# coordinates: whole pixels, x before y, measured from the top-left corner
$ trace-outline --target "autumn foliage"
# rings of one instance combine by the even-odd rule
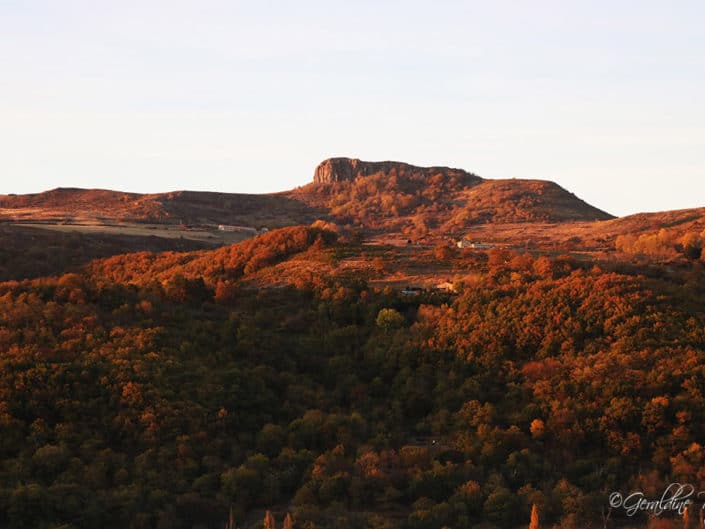
[[[497,250],[474,257],[447,256],[472,270],[473,282],[458,280],[458,293],[427,292],[411,297],[394,288],[371,288],[364,271],[327,262],[329,255],[359,252],[359,247],[341,245],[328,230],[296,227],[270,233],[232,247],[188,253],[138,253],[94,261],[79,272],[52,277],[0,283],[0,527],[221,528],[230,520],[275,523],[304,528],[366,527],[416,529],[522,528],[540,509],[543,526],[595,527],[612,490],[659,490],[674,480],[705,488],[705,350],[705,268],[696,260],[663,275],[643,273],[639,266],[607,267],[569,256],[519,254]],[[300,272],[307,263],[317,271],[325,261],[331,274]]]

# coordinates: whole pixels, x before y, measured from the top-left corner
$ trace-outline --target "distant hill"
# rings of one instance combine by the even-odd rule
[[[631,233],[636,234],[655,230],[666,229],[672,229],[676,232],[705,230],[705,207],[701,208],[696,208],[649,213],[640,213],[614,219],[605,224],[605,228],[616,233]]]
[[[462,179],[469,185],[483,180],[478,176],[467,172],[461,169],[456,169],[445,167],[420,167],[401,162],[392,161],[372,162],[351,158],[340,157],[326,159],[318,165],[314,172],[313,184],[321,184],[350,181],[369,176],[380,175],[386,175],[391,177],[400,175],[406,178],[417,180],[429,179],[439,174]]]
[[[61,222],[66,221],[78,222],[109,221],[143,222],[173,224],[226,224],[265,225],[277,227],[314,221],[318,212],[309,206],[282,194],[260,195],[186,191],[179,191],[155,194],[142,194],[94,189],[59,188],[46,192],[24,195],[0,195],[0,220]]]
[[[0,220],[19,222],[91,223],[129,222],[212,226],[228,224],[273,228],[310,223],[317,219],[331,221],[343,226],[362,228],[373,233],[399,233],[416,236],[459,234],[470,227],[479,224],[584,221],[609,220],[612,216],[588,204],[553,182],[534,180],[488,180],[463,170],[444,167],[419,167],[399,162],[368,162],[347,158],[332,158],[323,162],[315,169],[313,183],[287,192],[261,195],[186,191],[151,194],[127,193],[107,190],[62,188],[31,195],[0,195]]]
[[[614,217],[588,204],[553,182],[537,180],[495,180],[485,179],[463,170],[444,167],[422,168],[398,162],[366,162],[355,159],[335,158],[322,162],[315,170],[313,183],[286,194],[321,209],[327,209],[329,217],[336,222],[369,228],[375,231],[403,232],[412,235],[424,235],[434,231],[441,234],[456,234],[473,225],[491,223],[556,222],[608,220]]]

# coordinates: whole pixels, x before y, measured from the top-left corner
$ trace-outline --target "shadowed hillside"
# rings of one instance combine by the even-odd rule
[[[60,275],[70,271],[74,271],[93,259],[140,251],[160,252],[167,251],[190,251],[214,247],[206,242],[183,238],[97,233],[65,232],[34,227],[0,224],[0,281],[15,280],[45,276]]]

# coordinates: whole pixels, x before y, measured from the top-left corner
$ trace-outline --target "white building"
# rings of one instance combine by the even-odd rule
[[[475,242],[465,239],[463,239],[457,242],[457,247],[463,249],[463,248],[480,249],[489,249],[494,248],[494,245],[490,244]]]
[[[258,232],[255,228],[239,226],[229,225],[222,225],[222,224],[218,226],[219,231],[232,232],[239,232],[251,234],[255,234]]]

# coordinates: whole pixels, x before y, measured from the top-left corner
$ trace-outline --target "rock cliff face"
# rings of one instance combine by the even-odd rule
[[[315,170],[313,182],[316,184],[346,181],[351,181],[361,177],[377,174],[388,174],[395,170],[399,172],[416,175],[420,173],[429,176],[441,173],[468,176],[474,176],[462,170],[443,167],[419,167],[400,162],[387,161],[379,162],[370,162],[349,158],[330,158],[320,163]],[[473,178],[481,180],[478,176]]]

